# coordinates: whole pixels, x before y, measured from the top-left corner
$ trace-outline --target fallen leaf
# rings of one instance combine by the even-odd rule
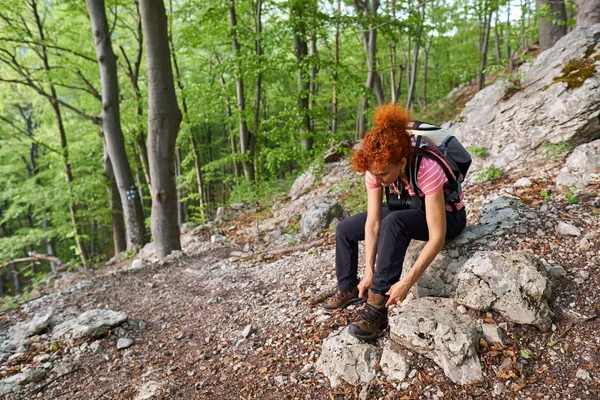
[[[537,374],[540,374],[548,370],[549,369],[548,365],[544,365],[540,368],[535,370]]]
[[[529,359],[533,357],[533,353],[531,350],[527,349],[522,349],[520,352],[521,357],[526,358],[524,359]]]

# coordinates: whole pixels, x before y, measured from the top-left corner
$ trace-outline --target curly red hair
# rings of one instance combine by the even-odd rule
[[[390,163],[399,163],[404,158],[409,159],[411,152],[411,139],[407,129],[408,122],[412,120],[409,111],[402,108],[396,104],[389,104],[380,106],[376,109],[374,117],[374,128],[366,134],[361,149],[355,152],[350,162],[358,172],[365,173],[371,165],[379,169]]]

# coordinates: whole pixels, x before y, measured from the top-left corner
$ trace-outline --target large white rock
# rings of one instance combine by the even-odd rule
[[[384,343],[380,364],[381,369],[386,375],[389,380],[394,380],[403,381],[410,371],[410,355],[408,351],[392,340],[386,339]]]
[[[559,172],[556,178],[556,185],[563,190],[567,191],[573,188],[582,188],[588,185],[600,168],[600,139],[595,141],[578,146],[567,159],[564,167]]]
[[[304,211],[303,211],[300,223],[302,232],[305,235],[309,237],[314,237],[326,229],[334,218],[339,218],[346,217],[347,213],[337,201],[330,199],[318,198],[309,203]]]
[[[379,362],[381,354],[381,349],[376,345],[361,341],[350,335],[348,331],[348,327],[343,327],[334,332],[323,342],[321,354],[316,364],[316,370],[329,378],[332,387],[338,387],[342,380],[353,385],[360,383],[369,383],[374,375],[374,366]]]
[[[600,81],[598,73],[593,74],[579,88],[569,88],[565,82],[553,83],[553,79],[562,75],[562,70],[567,62],[584,58],[589,49],[595,47],[593,54],[587,54],[588,59],[598,54],[597,37],[600,33],[600,23],[586,29],[578,28],[569,33],[530,63],[523,65],[519,70],[521,91],[516,92],[509,100],[503,100],[508,85],[506,80],[501,80],[479,91],[466,106],[458,120],[451,128],[465,146],[483,146],[489,156],[484,159],[475,157],[467,179],[472,180],[477,176],[477,172],[489,167],[499,168],[515,177],[532,175],[533,171],[539,173],[538,167],[546,167],[552,160],[552,156],[545,155],[548,151],[546,144],[558,144],[565,141],[572,143],[586,143],[596,138],[600,127],[598,116],[600,112]]]
[[[470,308],[482,311],[493,309],[515,323],[535,325],[543,330],[548,330],[551,326],[551,317],[552,313],[548,305],[547,301],[551,294],[551,284],[547,277],[546,271],[542,263],[531,251],[516,251],[505,253],[492,251],[490,252],[477,252],[465,263],[457,278],[458,282],[455,296],[456,302]]]
[[[110,329],[123,323],[128,319],[128,315],[123,312],[118,312],[110,310],[103,310],[96,309],[86,311],[75,318],[64,322],[56,326],[53,330],[53,338],[65,338],[76,339],[82,337],[98,337],[104,334]]]
[[[44,314],[35,314],[31,320],[26,321],[16,324],[9,329],[8,334],[10,340],[16,343],[19,343],[23,341],[27,338],[38,334],[44,331],[49,326],[53,312],[52,309]]]
[[[312,171],[312,168],[310,168],[299,176],[295,181],[290,190],[289,194],[292,200],[294,200],[306,193],[310,191],[315,182],[315,177]]]
[[[452,299],[425,297],[406,303],[392,311],[389,321],[391,339],[407,348],[431,359],[442,368],[446,375],[454,382],[460,384],[466,384],[483,379],[481,365],[477,352],[477,348],[481,334],[479,325],[466,315],[457,314]]]

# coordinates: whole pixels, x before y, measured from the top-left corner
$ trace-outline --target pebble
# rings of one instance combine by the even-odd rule
[[[247,338],[255,331],[254,327],[250,324],[248,324],[244,329],[242,332],[242,336],[245,338]]]
[[[582,270],[578,272],[580,273],[579,274],[584,280],[588,280],[590,276],[590,273],[588,271]]]
[[[584,237],[579,243],[579,248],[584,251],[586,251],[590,249],[591,245],[589,241],[589,240]]]
[[[466,314],[467,312],[467,310],[465,306],[461,304],[457,306],[457,311],[461,314]]]
[[[317,318],[316,318],[315,322],[318,323],[320,323],[328,320],[332,317],[329,315],[322,315]]]
[[[510,370],[512,367],[512,359],[509,357],[508,357],[504,359],[499,368],[499,370]]]
[[[492,393],[493,396],[499,396],[503,394],[506,390],[506,387],[504,383],[502,382],[498,382],[494,384],[494,385]]]
[[[117,349],[124,349],[128,348],[132,346],[134,342],[132,339],[128,338],[120,338],[117,343]]]
[[[276,382],[280,385],[282,385],[287,381],[287,377],[285,376],[277,376],[274,378]]]
[[[581,236],[581,232],[576,226],[562,222],[559,222],[559,223],[556,229],[559,234],[571,236]]]
[[[588,381],[592,380],[591,379],[590,373],[587,371],[582,369],[578,369],[576,375],[577,378],[580,379]]]

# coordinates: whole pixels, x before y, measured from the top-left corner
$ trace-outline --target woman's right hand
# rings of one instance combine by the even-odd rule
[[[366,301],[368,293],[368,289],[372,287],[373,281],[373,274],[370,272],[366,272],[364,276],[360,282],[357,287],[359,291],[359,297],[365,299]]]

